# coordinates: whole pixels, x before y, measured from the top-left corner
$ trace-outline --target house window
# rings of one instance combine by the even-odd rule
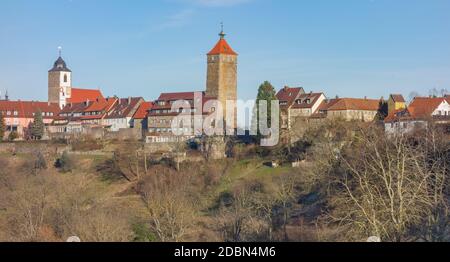
[[[11,111],[7,111],[7,115],[10,116],[11,115]]]
[[[14,111],[13,115],[14,113],[14,116],[16,116],[18,115],[18,111]]]

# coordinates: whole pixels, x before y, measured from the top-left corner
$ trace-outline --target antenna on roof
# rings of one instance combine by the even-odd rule
[[[60,58],[62,54],[62,47],[60,46],[58,46],[58,52]]]

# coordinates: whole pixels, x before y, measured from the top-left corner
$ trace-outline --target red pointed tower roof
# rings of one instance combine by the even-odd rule
[[[222,30],[220,34],[219,33],[220,39],[215,46],[207,55],[218,55],[222,54],[229,55],[238,55],[231,47],[227,42],[225,39],[225,34],[223,31],[223,27]]]

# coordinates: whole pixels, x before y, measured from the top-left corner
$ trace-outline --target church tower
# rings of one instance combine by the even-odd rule
[[[61,56],[61,49],[60,49],[58,58],[55,62],[53,68],[48,71],[48,102],[53,103],[58,103],[61,109],[66,105],[67,98],[71,98],[72,77],[72,73]]]
[[[206,96],[215,98],[222,103],[225,118],[227,114],[226,101],[234,101],[234,123],[227,123],[228,127],[235,129],[237,126],[237,112],[236,108],[237,98],[237,62],[238,55],[230,46],[225,39],[225,34],[222,27],[221,33],[219,34],[220,38],[218,42],[212,50],[207,55],[207,81]]]

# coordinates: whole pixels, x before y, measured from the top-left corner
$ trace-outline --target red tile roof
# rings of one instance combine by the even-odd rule
[[[127,98],[123,98],[119,99],[117,103],[113,106],[106,117],[106,118],[113,119],[132,117],[136,112],[139,108],[141,104],[144,100],[142,97],[131,97]]]
[[[439,105],[445,101],[447,101],[447,99],[443,97],[437,98],[420,97],[416,97],[411,103],[408,108],[408,110],[412,116],[416,118],[425,117],[430,117],[434,111],[438,108]]]
[[[327,108],[330,111],[355,110],[370,111],[378,111],[380,107],[380,100],[370,99],[345,98],[339,98],[334,104]]]
[[[406,109],[399,109],[401,110],[396,110],[390,113],[384,120],[384,122],[394,122],[400,120],[407,120],[412,119],[412,118],[408,110]]]
[[[153,103],[151,102],[143,102],[138,109],[133,117],[135,119],[145,119],[147,117],[148,113],[148,111],[152,109],[153,105]]]
[[[227,42],[226,40],[222,38],[222,39],[219,40],[215,46],[208,54],[209,55],[218,55],[222,54],[231,55],[238,55],[231,47]]]
[[[99,99],[90,103],[90,106],[83,111],[87,112],[96,112],[109,111],[109,109],[119,100],[116,98],[109,98],[107,99]]]
[[[176,93],[161,93],[160,98],[159,96],[158,101],[170,101],[183,100],[187,100],[194,99],[195,92],[180,92]],[[197,92],[200,93],[204,96],[204,92]]]
[[[401,94],[392,94],[391,97],[394,102],[403,103],[405,103],[406,102],[404,98]]]
[[[433,98],[425,97],[416,97],[411,103],[407,109],[398,110],[390,114],[385,118],[385,122],[392,122],[404,120],[422,119],[426,119],[431,118],[434,111],[438,108],[441,103],[445,102],[449,103],[449,99],[446,97]]]
[[[104,98],[93,101],[77,103],[70,103],[65,106],[61,111],[59,115],[55,120],[73,120],[71,121],[80,120],[103,119],[108,111],[109,112],[114,105],[119,100],[116,98],[110,98],[104,99]],[[100,114],[92,115],[83,115],[75,117],[72,115],[77,114],[83,114],[89,112],[100,112]],[[65,116],[66,113],[70,116]]]
[[[201,111],[207,101],[213,100],[217,99],[212,97],[207,97],[205,92],[183,92],[181,93],[162,93],[158,99],[153,105],[149,114],[149,116],[175,116],[180,113],[172,112],[171,113],[172,107],[171,101],[176,101],[181,100],[190,101],[191,108],[194,108],[195,104],[195,94],[197,93],[201,94],[202,104],[202,108],[198,109],[199,113]],[[165,105],[158,105],[158,101],[162,101],[166,102]],[[156,110],[162,111],[163,110],[167,110],[167,113],[161,113],[163,112],[155,113]],[[203,113],[206,114],[208,113]]]
[[[50,116],[46,114],[42,114],[44,119],[52,119],[57,116],[60,111],[59,105],[56,103],[41,102],[29,101],[8,101],[2,100],[0,103],[0,112],[3,113],[4,117],[21,118],[34,118],[33,114],[39,111],[43,113],[50,113],[54,116]],[[8,110],[10,113],[10,115],[7,115]],[[17,113],[17,115],[14,115],[15,110]]]
[[[328,109],[339,101],[339,99],[328,99],[330,100],[325,100],[321,103],[316,111],[316,112],[311,115],[312,118],[323,118],[327,116],[327,113]]]
[[[291,107],[294,108],[300,109],[303,108],[312,108],[317,102],[322,95],[325,95],[322,93],[309,93],[307,94],[303,94],[299,96],[298,97],[294,102],[293,106]],[[309,98],[309,104],[307,101]]]
[[[170,110],[172,106],[171,106],[170,102],[173,101],[184,100],[188,101],[191,100],[193,101],[195,97],[195,93],[200,93],[204,99],[205,95],[205,92],[180,92],[178,93],[162,93],[155,103],[152,109],[166,109]],[[157,102],[162,101],[166,102],[165,105],[159,105]]]
[[[77,103],[86,102],[87,100],[92,101],[94,101],[98,99],[104,99],[104,98],[100,90],[89,89],[71,88],[71,98],[67,99],[68,104],[69,103]]]
[[[280,105],[281,108],[287,108],[291,106],[299,95],[304,93],[304,89],[301,87],[292,88],[287,86],[286,86],[278,92],[276,96],[279,101],[282,102],[287,102],[287,105]]]

